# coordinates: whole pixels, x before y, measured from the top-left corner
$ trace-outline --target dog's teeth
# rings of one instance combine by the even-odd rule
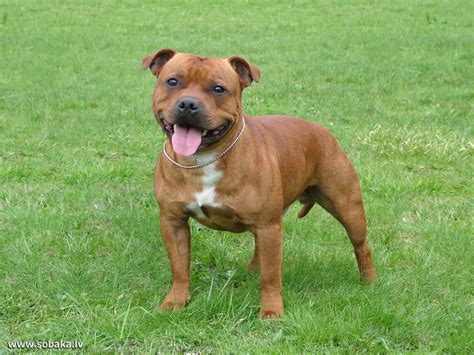
[[[217,135],[221,132],[218,131],[215,131],[214,130],[213,135]]]
[[[201,136],[205,136],[208,132],[208,130],[203,130],[201,134]]]

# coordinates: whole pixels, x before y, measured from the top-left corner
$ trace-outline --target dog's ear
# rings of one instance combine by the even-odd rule
[[[229,58],[228,57],[229,62],[237,73],[240,79],[242,85],[245,87],[249,86],[253,81],[259,82],[260,78],[260,70],[254,65],[243,58],[238,56],[234,56]]]
[[[158,77],[159,73],[163,67],[178,51],[171,49],[164,49],[149,55],[143,58],[142,63],[142,69],[145,70],[149,68],[154,75]]]

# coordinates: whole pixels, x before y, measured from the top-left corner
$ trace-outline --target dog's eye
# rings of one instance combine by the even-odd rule
[[[171,78],[167,80],[167,85],[171,87],[174,87],[178,85],[178,81],[174,78]]]
[[[223,86],[217,85],[213,87],[213,92],[220,94],[224,93],[226,90]]]

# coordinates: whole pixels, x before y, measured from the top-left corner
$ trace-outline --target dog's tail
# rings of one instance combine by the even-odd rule
[[[298,214],[298,218],[302,218],[305,217],[314,205],[316,203],[312,202],[306,202],[308,203],[304,203],[301,209]]]

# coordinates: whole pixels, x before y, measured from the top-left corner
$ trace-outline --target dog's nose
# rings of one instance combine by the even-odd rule
[[[177,104],[177,108],[180,113],[189,113],[193,114],[199,112],[201,109],[201,105],[198,99],[190,97],[185,97],[178,100]]]

